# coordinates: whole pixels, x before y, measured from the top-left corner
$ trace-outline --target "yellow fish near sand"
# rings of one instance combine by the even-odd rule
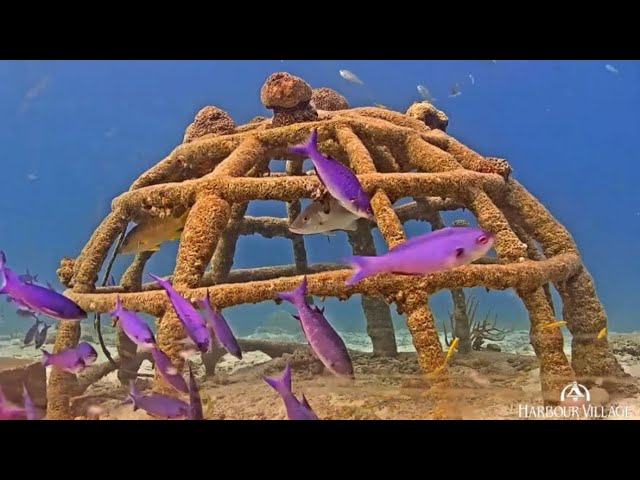
[[[565,321],[557,321],[555,322],[554,322],[544,326],[544,328],[548,328],[561,327],[567,325],[567,322]]]
[[[597,338],[598,340],[604,338],[607,334],[607,327],[605,327],[598,333]]]
[[[434,371],[434,375],[435,374],[442,372],[446,366],[449,360],[452,356],[459,342],[459,338],[455,337],[450,344],[444,361],[442,365]]]
[[[186,211],[179,219],[171,216],[163,218],[154,218],[140,223],[133,228],[126,236],[121,247],[118,252],[120,254],[135,254],[150,251],[158,251],[161,244],[167,241],[180,239],[189,211]]]

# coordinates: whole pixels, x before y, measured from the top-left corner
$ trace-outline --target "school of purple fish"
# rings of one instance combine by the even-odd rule
[[[353,267],[353,275],[344,283],[348,287],[377,274],[423,275],[447,270],[469,264],[486,254],[494,244],[496,234],[477,227],[449,227],[412,238],[378,256],[354,256],[345,260]],[[114,326],[118,324],[126,336],[140,348],[151,352],[157,372],[178,392],[189,396],[189,403],[175,396],[153,393],[146,396],[137,389],[135,382],[131,380],[128,397],[123,403],[132,403],[134,411],[140,409],[154,418],[204,420],[203,409],[198,386],[188,361],[189,379],[188,383],[166,353],[161,350],[149,325],[137,312],[125,309],[117,295],[115,305],[110,313]],[[7,266],[4,252],[0,252],[0,294],[7,295],[7,299],[18,306],[18,315],[35,319],[36,323],[26,334],[24,344],[29,344],[35,339],[36,348],[43,346],[49,326],[36,316],[42,314],[58,320],[82,320],[88,315],[80,306],[50,286],[46,288],[37,284],[37,275],[17,275]],[[209,352],[216,344],[238,359],[243,358],[240,346],[224,316],[213,307],[208,289],[204,298],[196,302],[198,308],[176,291],[169,280],[149,274],[165,292],[187,336],[182,342],[186,359],[192,354]],[[274,298],[289,302],[298,311],[293,317],[298,320],[305,337],[315,355],[333,375],[354,380],[354,369],[346,344],[324,315],[324,309],[306,302],[308,278],[304,275],[298,286],[289,292],[274,292]],[[340,162],[318,151],[318,131],[312,130],[307,142],[290,148],[291,152],[309,157],[313,163],[319,180],[329,196],[354,215],[361,218],[374,219],[370,198],[353,172]],[[319,420],[303,393],[296,397],[292,390],[292,371],[289,362],[279,377],[261,377],[281,398],[289,420]],[[42,349],[42,363],[76,375],[96,361],[99,354],[88,342],[80,342],[77,346],[53,353]],[[22,408],[9,402],[0,388],[0,419],[38,419],[37,414],[25,385]],[[111,276],[107,284],[116,285]]]

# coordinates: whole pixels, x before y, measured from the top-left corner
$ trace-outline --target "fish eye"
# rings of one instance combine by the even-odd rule
[[[304,216],[303,219],[303,221],[307,222],[309,219],[309,217],[308,216]]]
[[[488,237],[486,235],[482,235],[477,238],[477,242],[481,244],[486,244],[488,241]]]

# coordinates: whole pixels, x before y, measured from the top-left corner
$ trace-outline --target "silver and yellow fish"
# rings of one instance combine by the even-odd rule
[[[171,216],[163,218],[154,218],[140,223],[133,228],[126,236],[123,243],[118,252],[120,254],[135,254],[147,251],[158,251],[161,244],[167,241],[176,240],[180,238],[189,211],[186,211],[179,219]]]
[[[306,235],[322,233],[327,234],[332,231],[337,230],[346,230],[355,231],[357,227],[357,221],[359,217],[345,209],[335,198],[330,197],[326,202],[319,201],[315,201],[309,204],[294,220],[289,227],[290,232]]]

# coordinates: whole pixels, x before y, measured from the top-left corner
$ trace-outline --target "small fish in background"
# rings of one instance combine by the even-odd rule
[[[390,108],[384,105],[379,103],[375,103],[374,106],[378,108],[387,109],[387,110]]]
[[[328,200],[328,212],[326,212],[325,202],[316,200],[309,204],[294,220],[289,226],[289,230],[293,233],[305,235],[323,233],[328,233],[337,230],[342,230],[355,231],[357,228],[357,221],[359,217],[346,209],[334,198],[330,197]]]
[[[43,322],[43,328],[36,334],[35,341],[35,349],[37,349],[41,348],[44,344],[47,336],[48,330],[48,329],[52,326]]]
[[[35,324],[31,327],[29,329],[26,333],[23,343],[26,346],[30,344],[34,339],[39,329],[40,324],[43,323],[42,321],[37,318]]]
[[[36,274],[35,276],[30,274],[29,270],[28,268],[26,273],[18,276],[19,280],[23,282],[31,284],[32,283],[36,283],[38,275]]]
[[[48,288],[53,291],[57,291],[52,285],[51,283],[47,281],[46,283],[47,287]]]
[[[451,89],[451,91],[449,97],[453,98],[458,96],[462,93],[460,88],[458,84],[456,82]]]
[[[24,409],[15,405],[7,400],[5,396],[1,386],[0,387],[0,420],[20,420],[25,419],[26,413]]]
[[[26,420],[38,420],[35,407],[25,384],[23,384],[23,397],[24,409],[26,416]]]
[[[39,177],[35,174],[31,173],[27,175],[27,180],[31,182],[36,181],[38,178]]]
[[[605,327],[598,333],[597,338],[599,340],[603,338],[607,335],[607,327]]]
[[[313,129],[306,143],[289,147],[291,152],[309,157],[315,168],[317,175],[329,194],[333,197],[346,209],[358,217],[370,219],[374,218],[369,196],[362,187],[356,175],[347,167],[333,158],[323,155],[317,148],[318,134],[317,129]]]
[[[446,365],[452,356],[459,342],[459,338],[455,337],[452,341],[448,349],[447,354],[445,358],[444,364]]]
[[[204,300],[199,300],[198,304],[204,313],[206,321],[214,335],[215,339],[219,342],[226,351],[238,359],[242,359],[242,353],[239,345],[228,323],[221,313],[214,310],[211,306],[210,301],[209,292],[208,289]],[[214,342],[214,338],[210,338],[210,342]]]
[[[93,364],[97,360],[98,356],[97,352],[93,346],[87,342],[84,341],[79,343],[75,349],[80,356],[84,362],[86,366]]]
[[[42,352],[43,356],[42,363],[44,367],[53,366],[59,368],[64,371],[69,373],[76,374],[83,370],[86,366],[79,352],[74,348],[70,348],[56,353],[50,353],[43,349]]]
[[[275,390],[281,397],[286,409],[288,420],[319,420],[318,416],[314,412],[302,393],[299,399],[292,393],[291,370],[290,363],[287,361],[283,374],[279,377],[272,377],[262,376],[263,380]]]
[[[17,315],[24,318],[32,318],[36,320],[38,319],[38,317],[36,313],[31,310],[25,309],[19,309],[15,311]]]
[[[469,74],[469,78],[471,82],[472,85],[476,84],[475,83],[475,79],[473,75],[471,74]]]
[[[31,283],[26,283],[20,280],[12,270],[6,266],[6,257],[4,252],[0,251],[0,294],[5,294],[10,296],[13,301],[36,312],[41,313],[62,320],[74,320],[78,321],[87,317],[86,312],[78,305],[70,299],[59,293],[42,286]]]
[[[391,273],[413,275],[422,275],[451,269],[471,263],[486,254],[492,247],[495,241],[495,234],[480,228],[472,227],[455,226],[441,229],[411,238],[391,249],[385,254],[377,256],[353,256],[347,259],[355,271],[352,277],[346,281],[346,285],[352,285],[367,277],[382,273]]]
[[[431,103],[435,101],[435,99],[431,94],[427,87],[423,85],[419,85],[418,84],[417,89],[422,98],[427,101]]]
[[[209,333],[206,323],[192,304],[183,297],[172,287],[171,282],[152,274],[149,274],[166,292],[175,312],[192,342],[196,345],[197,349],[202,353],[208,352],[211,344]]]
[[[137,345],[146,350],[150,350],[156,347],[156,341],[153,332],[146,322],[134,312],[123,308],[120,302],[120,297],[116,295],[116,303],[115,308],[109,313],[113,319],[113,327],[119,323],[124,333]]]
[[[112,274],[110,274],[107,280],[106,286],[114,286],[116,285],[114,277]]]
[[[183,393],[188,393],[189,391],[188,387],[184,378],[165,353],[156,346],[156,347],[151,350],[152,356],[157,370],[167,382],[177,390]]]
[[[605,67],[606,70],[614,74],[619,74],[619,70],[617,68],[610,64],[606,64]]]
[[[118,252],[124,255],[141,253],[147,251],[159,252],[161,244],[168,241],[177,240],[181,237],[189,211],[188,209],[179,219],[172,216],[162,218],[153,218],[137,224],[126,236]]]
[[[189,420],[204,420],[203,408],[198,386],[192,368],[191,364],[189,362],[188,366],[189,370],[189,396],[190,400],[189,407],[189,414],[188,416]]]
[[[129,402],[133,403],[133,411],[141,409],[151,416],[162,419],[170,419],[187,418],[190,410],[190,406],[180,399],[173,397],[159,394],[143,395],[137,388],[134,380],[130,380]]]
[[[298,311],[298,315],[293,315],[300,323],[306,338],[316,355],[329,371],[338,376],[353,379],[354,375],[352,362],[347,348],[342,338],[330,324],[324,316],[324,310],[315,305],[311,307],[306,301],[307,277],[304,276],[299,286],[292,291],[278,293],[277,297],[291,303]]]
[[[340,69],[339,72],[340,76],[351,83],[359,85],[364,85],[364,82],[352,72],[351,71],[344,69]]]
[[[567,325],[567,322],[565,321],[558,321],[547,324],[543,327],[546,328],[550,328],[561,327]]]

